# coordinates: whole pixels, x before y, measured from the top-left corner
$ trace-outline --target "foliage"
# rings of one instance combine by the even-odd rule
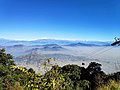
[[[81,67],[77,65],[66,65],[62,67],[58,66],[59,65],[54,65],[49,61],[53,60],[51,58],[46,60],[43,65],[44,65],[44,68],[45,72],[42,76],[42,74],[36,74],[34,70],[32,68],[28,69],[27,69],[24,67],[17,66],[15,65],[13,60],[12,59],[12,55],[8,54],[6,54],[4,49],[1,49],[0,52],[0,90],[120,90],[120,72],[115,73],[107,75],[101,70],[101,64],[95,62],[91,62],[87,68]]]
[[[5,53],[5,49],[1,49],[0,52],[0,64],[6,65],[10,65],[9,66],[14,64],[15,63],[11,60],[13,59],[12,55],[8,54]]]
[[[61,72],[64,76],[66,80],[67,81],[71,81],[69,82],[72,89],[73,90],[74,88],[74,90],[78,89],[83,90],[84,88],[84,90],[89,88],[89,81],[87,80],[83,80],[81,77],[83,69],[84,70],[86,69],[77,65],[66,65],[61,68]],[[85,83],[84,85],[82,84]]]

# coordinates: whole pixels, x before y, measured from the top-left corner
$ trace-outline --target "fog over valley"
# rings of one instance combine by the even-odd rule
[[[27,41],[23,41],[5,40],[1,40],[0,43],[0,47],[6,49],[6,52],[12,54],[14,57],[15,62],[17,65],[29,68],[34,68],[36,72],[38,72],[42,71],[41,68],[44,61],[50,58],[52,58],[51,63],[61,65],[59,66],[63,66],[69,64],[76,64],[80,66],[87,67],[89,63],[93,61],[98,62],[101,64],[102,64],[102,69],[107,73],[115,72],[119,70],[120,70],[120,59],[119,61],[120,55],[119,56],[120,51],[120,47],[118,46],[110,46],[112,42],[89,41],[76,41],[58,40],[51,40],[45,39],[43,40]]]

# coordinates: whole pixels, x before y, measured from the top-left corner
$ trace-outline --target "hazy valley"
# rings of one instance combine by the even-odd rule
[[[34,68],[36,72],[40,72],[43,64],[45,60],[49,59],[47,58],[52,58],[51,62],[54,64],[57,64],[61,66],[68,64],[76,64],[80,66],[84,66],[85,67],[92,61],[98,62],[102,64],[102,69],[107,73],[115,72],[119,70],[120,70],[120,47],[111,46],[109,45],[113,42],[109,42],[89,41],[79,41],[61,40],[47,39],[43,39],[31,41],[25,41],[9,40],[1,39],[0,42],[0,48],[5,48],[7,53],[9,53],[13,55],[14,57],[15,63],[18,65],[29,68]]]

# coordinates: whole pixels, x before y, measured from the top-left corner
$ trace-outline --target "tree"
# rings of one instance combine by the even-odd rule
[[[91,62],[87,68],[86,67],[87,73],[87,80],[89,80],[91,84],[91,90],[96,90],[97,87],[104,83],[104,79],[106,76],[106,74],[102,71],[101,70],[101,64],[95,62]]]
[[[9,65],[15,65],[13,60],[12,62],[12,58],[13,59],[12,55],[8,54],[5,53],[5,49],[0,49],[0,64],[7,65],[11,66]]]
[[[66,81],[70,81],[71,84],[70,85],[72,86],[72,90],[88,90],[89,86],[89,84],[90,84],[88,80],[84,80],[87,79],[82,77],[83,76],[83,72],[87,72],[86,71],[84,67],[81,67],[77,65],[66,65],[61,68],[63,70],[61,70],[63,75],[65,75],[65,77]]]
[[[27,70],[29,71],[27,72],[35,73],[35,71],[31,68]]]

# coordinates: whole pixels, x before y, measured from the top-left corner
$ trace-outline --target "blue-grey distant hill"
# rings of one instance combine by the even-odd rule
[[[30,52],[43,51],[57,51],[66,50],[66,49],[59,45],[55,44],[48,44],[44,45],[39,45],[35,46],[37,45],[29,46],[33,48],[31,49],[26,51],[26,52]]]
[[[29,41],[25,40],[14,40],[0,39],[0,46],[6,46],[19,45],[17,46],[22,45],[29,45],[27,46],[32,45],[39,45],[54,44],[62,45],[71,46],[108,46],[112,43],[111,42],[107,42],[93,41],[81,41],[75,40],[77,41],[67,40],[63,40],[49,39],[42,39]]]
[[[80,43],[74,43],[66,45],[64,46],[73,46],[71,47],[80,46],[110,46],[110,44],[106,42],[102,43],[104,42],[101,43],[99,42],[95,42],[93,43],[94,42],[90,42],[88,43],[89,42],[82,43],[78,42]]]
[[[5,46],[18,45],[18,44],[23,45],[39,45],[52,44],[64,45],[73,43],[77,43],[77,41],[63,40],[47,39],[42,39],[29,41],[23,40],[10,40],[4,39],[0,39],[0,44],[1,46]]]

